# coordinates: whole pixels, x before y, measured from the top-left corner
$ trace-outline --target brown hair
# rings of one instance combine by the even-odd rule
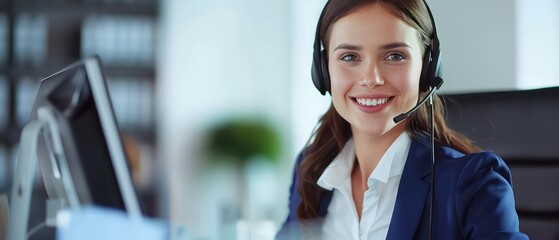
[[[326,168],[338,154],[352,135],[350,125],[346,120],[342,118],[332,104],[325,114],[320,118],[318,127],[311,137],[304,152],[304,158],[299,168],[299,183],[297,187],[301,197],[301,202],[298,207],[297,214],[299,219],[310,219],[318,217],[318,207],[321,195],[325,190],[317,185],[317,180]],[[417,30],[419,39],[427,46],[430,42],[433,26],[425,4],[422,0],[329,0],[324,10],[324,15],[321,20],[320,31],[320,37],[326,49],[332,26],[336,21],[363,6],[374,3],[380,3],[389,11]],[[443,102],[436,96],[434,102],[434,111],[435,138],[436,144],[452,147],[464,153],[469,153],[481,150],[476,146],[465,136],[447,127],[444,116]],[[429,134],[430,120],[429,109],[424,105],[406,121],[406,130],[413,138]],[[426,93],[420,93],[419,99],[425,97]]]

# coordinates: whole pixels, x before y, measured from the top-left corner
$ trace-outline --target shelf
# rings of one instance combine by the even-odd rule
[[[3,61],[0,65],[0,75],[3,75],[2,88],[8,91],[0,93],[7,96],[0,100],[7,115],[3,112],[1,121],[8,121],[0,127],[0,145],[7,150],[9,166],[15,166],[14,156],[24,124],[28,121],[37,91],[38,82],[83,58],[97,53],[101,58],[111,102],[123,144],[137,144],[137,150],[142,161],[152,161],[156,158],[154,152],[157,147],[157,120],[154,116],[155,104],[156,62],[155,64],[157,32],[160,0],[0,0],[0,13],[7,18],[6,24],[1,24],[7,38],[0,41],[8,40],[2,53]],[[156,216],[157,193],[154,189],[139,189],[150,216]],[[31,208],[31,214],[29,221],[32,226],[45,219],[43,211]],[[49,239],[55,237],[42,235],[46,230],[42,230],[29,239]],[[145,186],[156,186],[152,182]]]
[[[128,130],[126,129],[122,129],[120,130],[121,134],[123,134],[127,136],[129,136],[140,141],[140,142],[152,144],[156,143],[156,136],[157,138],[155,131],[153,127],[148,128],[150,129],[132,129]]]
[[[147,127],[149,128],[141,129],[134,128],[128,129],[120,129],[120,133],[127,136],[131,137],[145,143],[154,144],[156,141],[156,135],[155,131],[153,127]],[[0,145],[6,146],[7,145],[11,145],[17,143],[21,133],[22,127],[13,127],[9,129],[4,129],[0,130]]]
[[[18,128],[11,128],[7,129],[4,129],[0,130],[0,145],[6,146],[9,145],[13,145],[11,144],[17,143],[20,135],[20,129]]]
[[[152,67],[124,67],[108,66],[104,66],[104,74],[108,77],[130,77],[134,78],[134,77],[138,78],[155,79],[156,75],[155,69]]]
[[[15,81],[22,77],[30,77],[38,81],[55,73],[59,71],[63,68],[71,63],[70,61],[69,63],[49,64],[38,66],[20,66],[12,67],[4,65],[5,66],[0,66],[0,75],[11,75]],[[155,78],[155,68],[151,67],[119,66],[103,66],[103,70],[106,77],[110,78],[117,77],[135,78],[140,79],[145,79],[153,81]]]

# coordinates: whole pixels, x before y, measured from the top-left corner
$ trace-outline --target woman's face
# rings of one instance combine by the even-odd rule
[[[392,121],[394,117],[411,109],[417,103],[419,90],[419,81],[422,63],[422,50],[417,31],[377,3],[360,8],[334,23],[331,30],[328,48],[328,66],[331,79],[332,101],[337,111],[344,119],[350,123],[354,134],[361,133],[373,136],[379,136],[391,131],[401,132],[405,129],[405,125],[401,123],[397,125]]]

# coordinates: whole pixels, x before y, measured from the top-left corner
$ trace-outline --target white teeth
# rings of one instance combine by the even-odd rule
[[[372,99],[362,98],[358,98],[356,99],[359,104],[369,106],[375,106],[379,105],[384,104],[390,99],[388,98]]]

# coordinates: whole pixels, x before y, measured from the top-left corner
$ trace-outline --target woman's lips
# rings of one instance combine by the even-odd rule
[[[368,113],[376,113],[381,111],[388,106],[391,102],[393,98],[394,97],[355,97],[351,99],[353,100],[353,101],[361,111]]]

